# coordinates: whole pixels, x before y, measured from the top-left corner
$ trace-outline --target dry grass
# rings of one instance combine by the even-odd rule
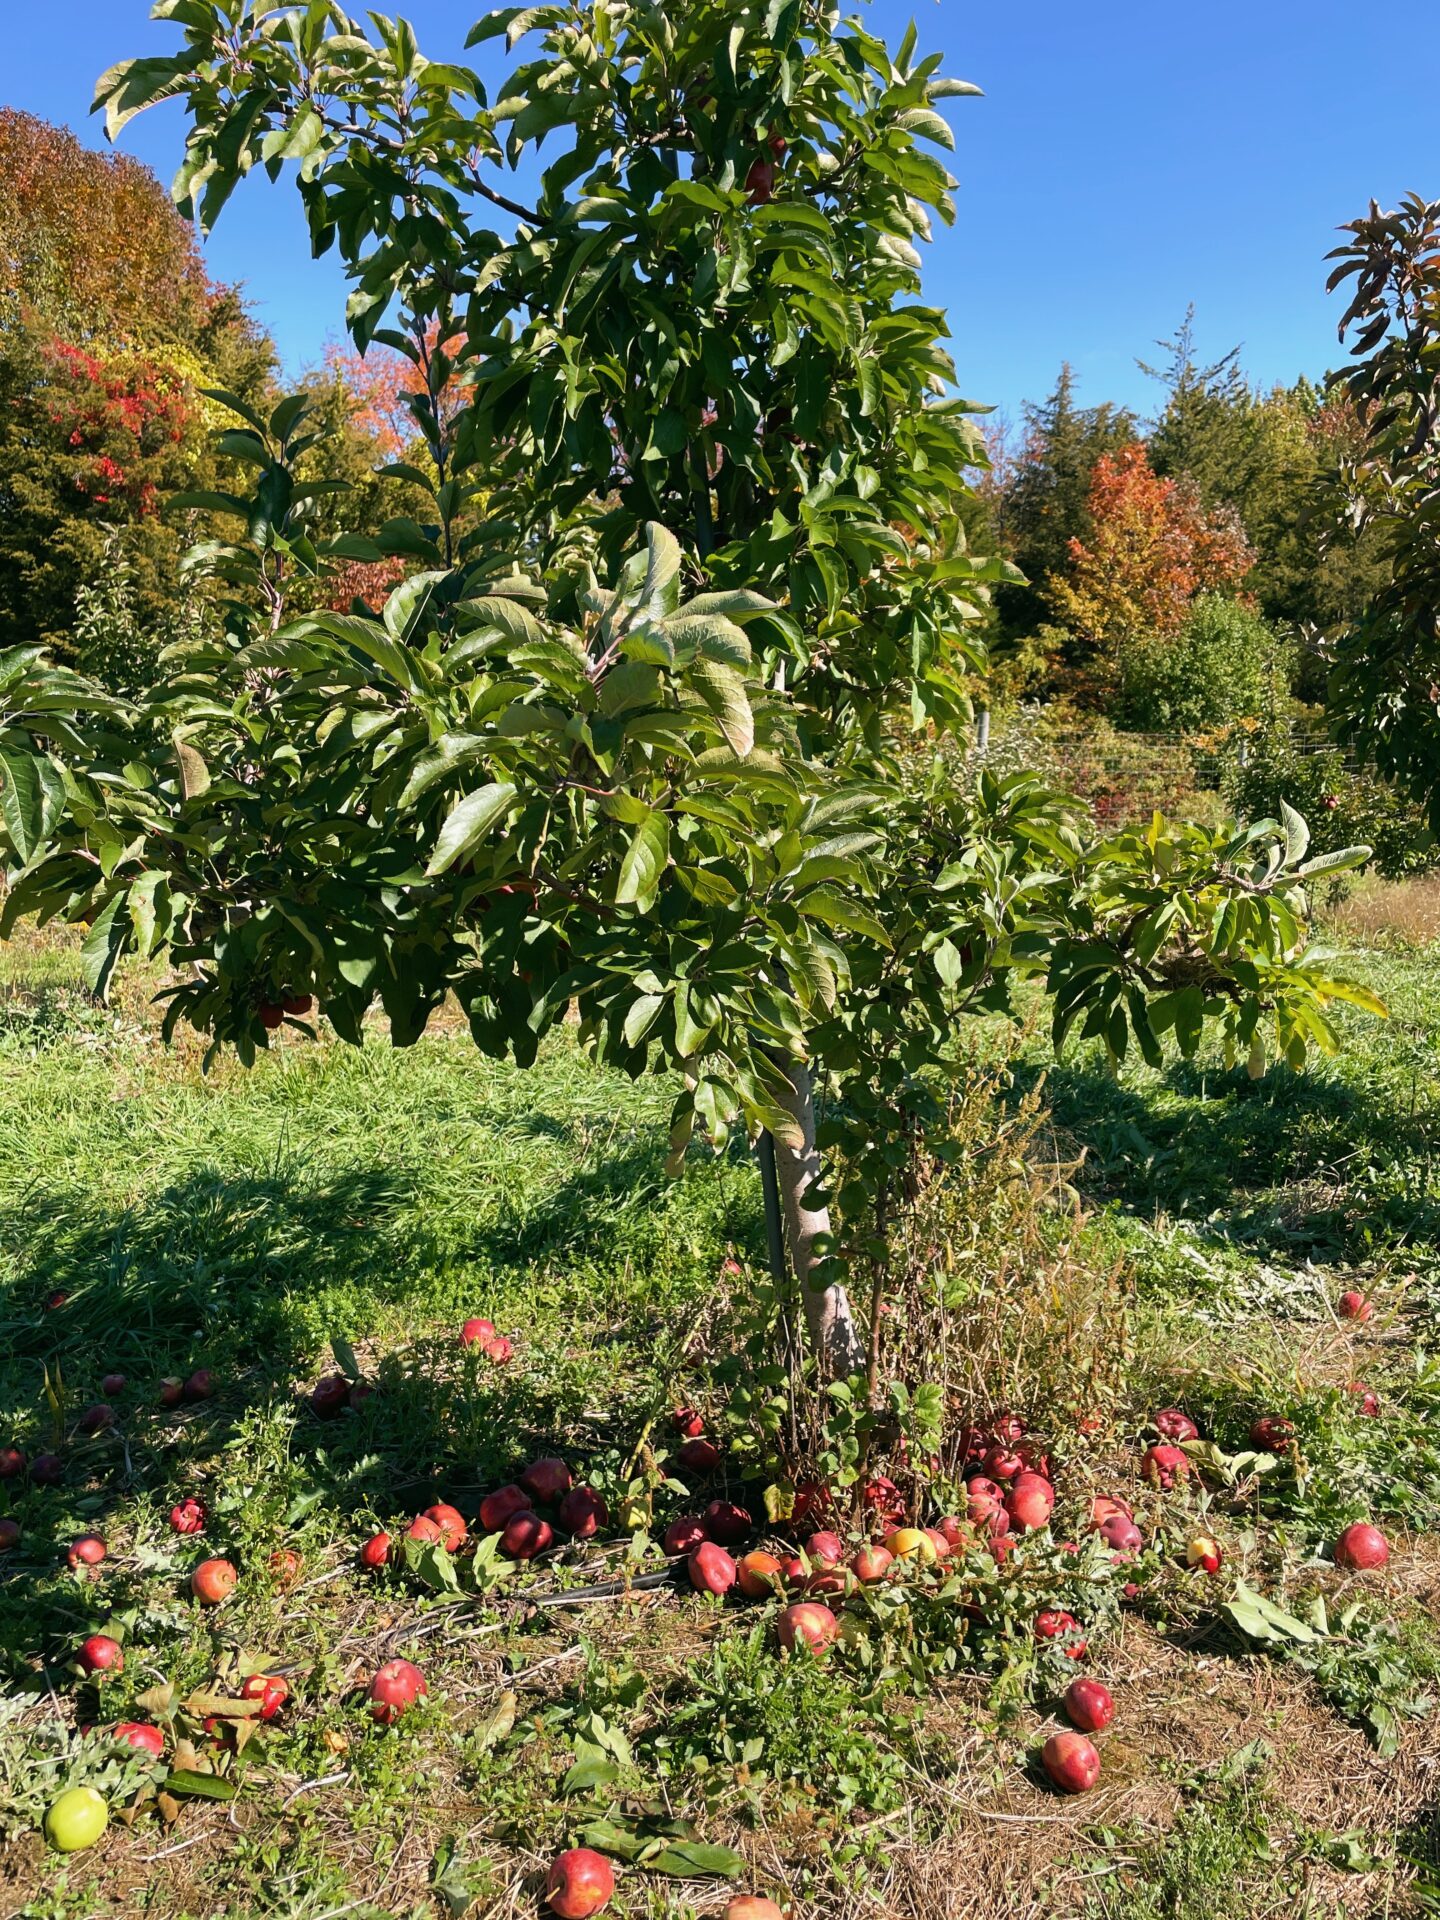
[[[1440,941],[1440,875],[1428,874],[1411,879],[1391,881],[1367,876],[1336,903],[1323,909],[1323,922],[1330,933],[1362,946],[1397,944],[1419,947]]]

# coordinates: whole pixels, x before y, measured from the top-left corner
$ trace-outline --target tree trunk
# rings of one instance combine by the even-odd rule
[[[774,1139],[773,1154],[789,1257],[798,1282],[811,1346],[822,1373],[842,1378],[863,1370],[864,1355],[844,1286],[817,1284],[812,1280],[816,1237],[828,1239],[831,1229],[828,1208],[808,1204],[809,1190],[820,1181],[821,1167],[815,1140],[815,1118],[810,1074],[806,1065],[787,1058],[783,1064],[794,1091],[779,1101],[796,1122],[805,1143],[798,1150]]]

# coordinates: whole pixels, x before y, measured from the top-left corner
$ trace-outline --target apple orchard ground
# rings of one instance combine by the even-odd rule
[[[733,1336],[715,1277],[725,1255],[756,1261],[763,1241],[755,1176],[743,1154],[696,1158],[679,1184],[661,1172],[669,1085],[597,1075],[562,1037],[528,1076],[481,1059],[455,1028],[406,1053],[286,1041],[256,1072],[198,1073],[198,1049],[163,1050],[139,980],[104,1014],[83,1001],[73,947],[49,937],[0,950],[0,1435],[35,1451],[53,1436],[42,1369],[64,1383],[67,1433],[109,1369],[126,1374],[121,1439],[65,1440],[67,1483],[47,1492],[0,1488],[26,1531],[0,1568],[0,1912],[47,1920],[102,1916],[533,1915],[546,1863],[598,1809],[642,1832],[687,1822],[689,1840],[739,1849],[750,1878],[801,1915],[1170,1920],[1440,1913],[1440,1578],[1439,1369],[1427,1364],[1440,1290],[1440,1002],[1430,924],[1387,922],[1384,894],[1348,919],[1352,966],[1392,1001],[1388,1028],[1346,1018],[1347,1056],[1304,1079],[1228,1077],[1218,1066],[1107,1078],[1082,1057],[1048,1073],[1052,1146],[1089,1145],[1072,1181],[1087,1209],[1071,1252],[1078,1284],[1113,1289],[1124,1350],[1105,1435],[1062,1463],[1057,1531],[1079,1526],[1091,1490],[1124,1489],[1150,1524],[1134,1438],[1156,1405],[1185,1404],[1237,1448],[1253,1413],[1312,1406],[1312,1479],[1262,1519],[1227,1514],[1229,1563],[1291,1603],[1366,1601],[1353,1650],[1319,1670],[1284,1646],[1266,1657],[1205,1608],[1149,1606],[1097,1634],[1087,1668],[1116,1694],[1100,1787],[1079,1801],[1044,1792],[1032,1766],[1051,1696],[1025,1701],[1023,1676],[941,1675],[910,1688],[849,1658],[781,1666],[758,1614],[666,1590],[618,1604],[541,1608],[503,1593],[464,1603],[360,1576],[354,1551],[368,1532],[444,1496],[466,1510],[539,1451],[613,1470],[678,1393],[719,1411],[704,1374]],[[290,1671],[295,1705],[242,1758],[233,1802],[186,1799],[170,1829],[150,1814],[67,1861],[45,1851],[35,1829],[60,1784],[90,1777],[76,1723],[111,1718],[65,1665],[78,1641],[115,1616],[128,1648],[122,1705],[163,1679],[184,1695],[254,1660]],[[1386,1517],[1395,1552],[1386,1575],[1344,1580],[1286,1542],[1315,1537],[1356,1493]],[[201,1618],[183,1595],[194,1544],[171,1535],[164,1515],[188,1491],[210,1504],[209,1551],[229,1550],[244,1577],[228,1607]],[[300,1405],[339,1334],[386,1386],[357,1413],[322,1426]],[[634,1916],[720,1913],[724,1881],[627,1870],[612,1910]],[[430,1698],[394,1731],[372,1729],[352,1689],[396,1653],[424,1667]],[[475,1312],[516,1337],[516,1361],[502,1373],[464,1363],[454,1333]],[[155,1409],[159,1379],[202,1364],[221,1382],[215,1401],[171,1415]],[[65,1572],[63,1546],[92,1528],[111,1543],[98,1581]],[[1336,1323],[1327,1306],[1347,1283],[1367,1288],[1380,1310],[1363,1332]],[[1382,1419],[1357,1423],[1333,1390],[1361,1377],[1381,1393]],[[280,1593],[264,1565],[282,1540],[304,1557],[296,1590]],[[1362,1723],[1378,1701],[1395,1707],[1396,1753],[1383,1757]],[[1021,1086],[1049,1064],[1037,1039],[1018,1058]],[[117,1803],[135,1781],[117,1769],[101,1788]]]

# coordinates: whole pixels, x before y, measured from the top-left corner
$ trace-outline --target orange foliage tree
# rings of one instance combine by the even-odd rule
[[[1254,562],[1253,552],[1238,517],[1226,508],[1206,510],[1188,482],[1155,475],[1143,443],[1135,442],[1096,461],[1087,500],[1092,529],[1089,540],[1070,540],[1068,572],[1050,577],[1047,590],[1060,618],[1111,664],[1126,642],[1169,636],[1179,631],[1198,593],[1237,591]]]

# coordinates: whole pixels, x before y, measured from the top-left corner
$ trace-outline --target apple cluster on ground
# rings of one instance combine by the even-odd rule
[[[1162,1515],[1149,1543],[1131,1502],[1118,1492],[1088,1494],[1075,1515],[1086,1543],[1052,1537],[1058,1490],[1050,1452],[1016,1415],[997,1416],[970,1432],[954,1512],[908,1509],[891,1480],[872,1474],[854,1500],[813,1481],[798,1487],[788,1520],[761,1523],[738,1484],[665,1519],[630,1514],[619,1535],[642,1538],[616,1593],[647,1563],[669,1562],[675,1581],[726,1605],[768,1608],[779,1659],[821,1659],[872,1630],[914,1601],[950,1610],[957,1635],[982,1621],[1000,1594],[1011,1616],[1028,1619],[1039,1689],[1070,1724],[1047,1735],[1034,1754],[1034,1779],[1065,1795],[1089,1792],[1103,1776],[1103,1749],[1091,1738],[1111,1728],[1116,1704],[1101,1679],[1077,1670],[1091,1658],[1092,1624],[1055,1589],[1067,1579],[1077,1596],[1103,1576],[1129,1600],[1139,1597],[1142,1560],[1156,1553],[1200,1579],[1221,1583],[1227,1551],[1207,1518],[1206,1442],[1185,1410],[1170,1406],[1151,1415],[1137,1463]],[[546,1453],[466,1510],[443,1500],[356,1545],[365,1576],[401,1583],[415,1576],[426,1553],[510,1564],[534,1577],[618,1536],[610,1500],[557,1455]],[[98,1724],[92,1731],[155,1761],[154,1791],[185,1773],[214,1771],[217,1756],[241,1748],[264,1725],[305,1708],[283,1670],[232,1676],[237,1690],[199,1702],[154,1698],[154,1718]],[[243,1573],[228,1555],[205,1551],[212,1518],[202,1495],[179,1488],[167,1519],[175,1536],[197,1543],[188,1592],[205,1609],[225,1608]],[[604,1854],[582,1846],[562,1852],[549,1868],[544,1897],[560,1920],[598,1914],[615,1894],[614,1869]],[[431,1690],[420,1664],[398,1656],[379,1663],[363,1690],[365,1710],[378,1729],[394,1728]],[[78,1785],[59,1794],[45,1813],[45,1836],[62,1853],[91,1848],[105,1833],[110,1809],[94,1788]],[[725,1472],[726,1450],[693,1407],[674,1413],[674,1462],[691,1489]],[[124,1631],[120,1627],[87,1635],[72,1654],[76,1678],[103,1706],[107,1684],[125,1671]],[[1364,1519],[1346,1526],[1329,1548],[1334,1567],[1350,1574],[1384,1568],[1391,1552],[1383,1531]],[[52,1487],[66,1475],[62,1456],[0,1447],[0,1481]],[[307,1397],[314,1418],[333,1419],[377,1389],[337,1373],[322,1378]],[[112,1373],[76,1425],[91,1438],[114,1430],[127,1381]],[[74,1538],[64,1557],[78,1581],[104,1582],[109,1551],[101,1532]],[[495,1365],[510,1361],[514,1346],[485,1318],[464,1322],[462,1347]],[[1296,1437],[1287,1418],[1257,1412],[1248,1437],[1258,1455],[1283,1455]],[[202,1369],[161,1385],[161,1405],[208,1399],[218,1383]],[[300,1554],[285,1546],[267,1556],[266,1573],[284,1591],[303,1573]],[[729,1920],[762,1920],[782,1910],[761,1894],[732,1899]],[[22,1528],[0,1516],[0,1557],[23,1547]],[[1360,1415],[1379,1415],[1377,1396],[1358,1381],[1348,1388]],[[1363,1322],[1370,1304],[1357,1292],[1339,1301],[1340,1315]]]

